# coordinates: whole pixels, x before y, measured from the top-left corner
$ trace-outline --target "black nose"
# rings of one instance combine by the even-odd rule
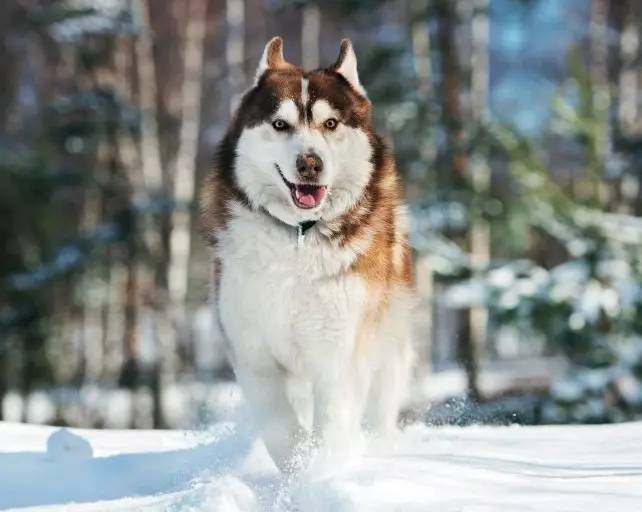
[[[301,154],[297,157],[296,164],[297,170],[300,176],[305,179],[316,179],[323,169],[323,163],[320,157],[315,153],[311,152],[306,154]]]

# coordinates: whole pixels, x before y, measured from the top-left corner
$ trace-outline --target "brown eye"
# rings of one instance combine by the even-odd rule
[[[278,131],[284,131],[288,129],[289,127],[288,123],[284,121],[281,119],[276,119],[272,124],[273,128]]]
[[[337,128],[338,124],[338,122],[336,119],[332,118],[328,119],[324,122],[324,127],[329,130],[333,130]]]

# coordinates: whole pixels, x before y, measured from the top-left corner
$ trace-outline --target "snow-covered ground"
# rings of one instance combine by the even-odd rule
[[[230,422],[218,424],[206,432],[168,431],[121,431],[61,430],[57,428],[0,422],[0,508],[26,511],[168,511],[247,512],[268,510],[313,512],[378,511],[547,511],[580,511],[621,512],[642,510],[642,423],[597,426],[432,428],[416,425],[393,437],[367,440],[358,454],[336,454],[330,462],[316,463],[295,478],[283,479],[272,464],[261,442],[250,432]]]

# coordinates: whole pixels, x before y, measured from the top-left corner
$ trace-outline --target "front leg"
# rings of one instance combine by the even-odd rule
[[[320,376],[316,381],[314,387],[314,433],[317,438],[323,441],[324,446],[329,450],[340,453],[351,446],[359,439],[362,416],[369,383],[366,369],[351,362],[339,371],[326,375]]]
[[[297,447],[308,437],[306,432],[302,427],[288,398],[286,390],[286,380],[282,370],[278,368],[263,369],[259,372],[246,368],[236,368],[237,378],[254,414],[267,449],[279,469],[283,472],[291,472],[294,468],[294,460],[297,453]]]

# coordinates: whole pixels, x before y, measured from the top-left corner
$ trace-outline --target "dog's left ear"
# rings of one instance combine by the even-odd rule
[[[291,66],[290,64],[285,61],[283,53],[283,39],[277,36],[272,38],[266,45],[256,71],[255,76],[255,85],[267,70],[283,68]]]
[[[367,96],[366,92],[359,80],[357,66],[357,60],[351,41],[348,39],[343,39],[341,43],[339,56],[332,69],[343,76],[355,90],[364,96]]]

